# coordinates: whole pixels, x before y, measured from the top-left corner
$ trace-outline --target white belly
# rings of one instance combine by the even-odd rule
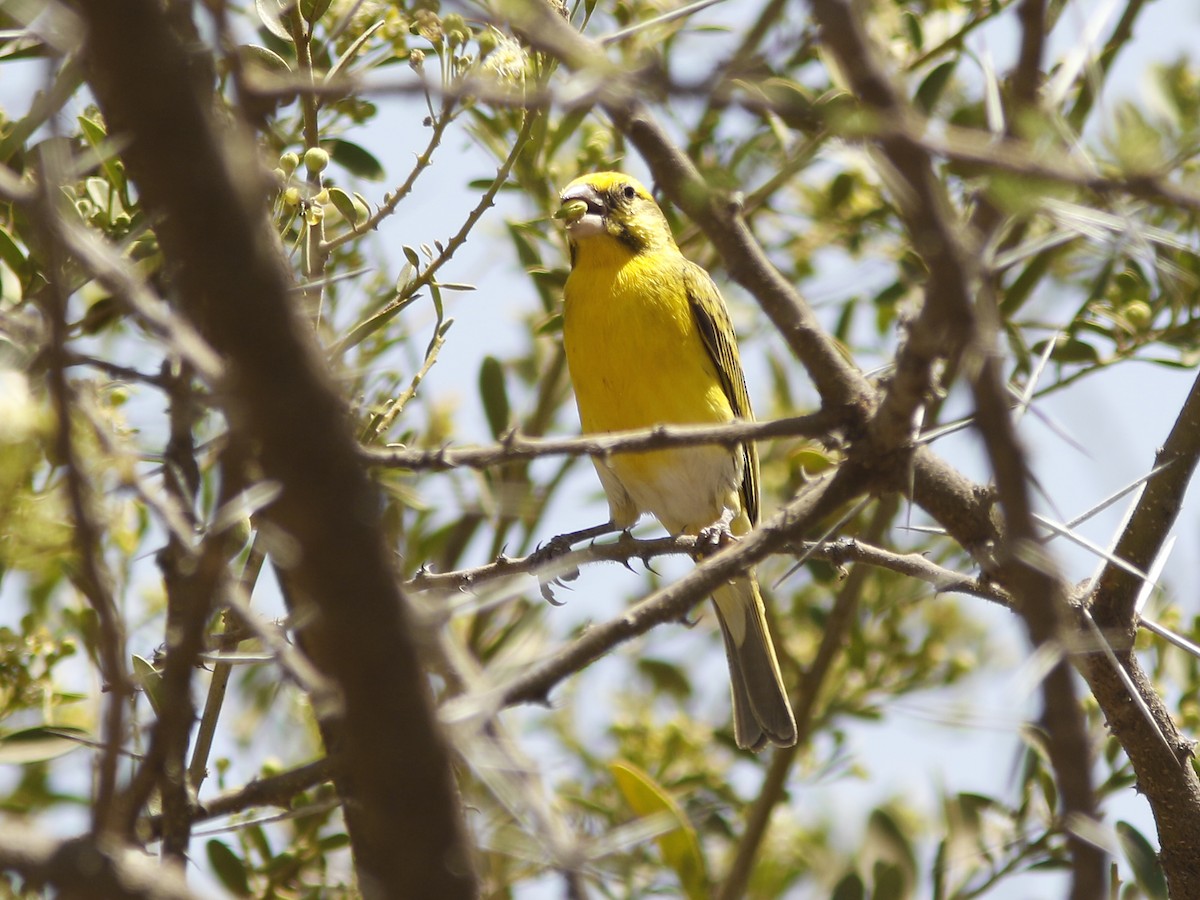
[[[717,446],[699,446],[642,454],[616,455],[607,459],[596,459],[595,463],[610,499],[615,519],[620,526],[631,524],[638,514],[651,513],[673,534],[692,533],[719,521],[727,509],[738,514],[741,510],[739,488],[742,478],[743,459],[741,454]],[[629,502],[622,505],[622,498],[612,496],[623,491]]]

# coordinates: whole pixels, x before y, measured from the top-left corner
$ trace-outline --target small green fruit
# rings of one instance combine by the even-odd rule
[[[325,170],[329,164],[330,158],[328,152],[319,147],[314,147],[306,150],[304,156],[304,162],[309,173],[314,175],[319,174]]]
[[[1122,311],[1125,318],[1136,332],[1143,332],[1151,325],[1154,316],[1153,311],[1149,304],[1144,301],[1136,300],[1125,305]]]

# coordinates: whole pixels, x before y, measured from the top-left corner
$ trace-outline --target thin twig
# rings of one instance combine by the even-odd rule
[[[377,229],[382,222],[395,213],[399,205],[411,192],[421,174],[428,168],[432,161],[434,153],[440,145],[446,129],[454,119],[454,110],[458,97],[445,93],[440,114],[433,118],[430,136],[425,148],[417,157],[413,167],[406,179],[392,192],[385,194],[383,204],[369,217],[361,223],[353,224],[349,231],[324,241],[321,247],[322,251],[328,254],[366,232]]]
[[[477,448],[440,448],[432,450],[388,449],[381,450],[363,449],[364,460],[371,465],[412,470],[443,471],[458,468],[484,469],[514,460],[528,460],[551,455],[590,455],[602,457],[617,452],[628,452],[707,444],[718,444],[733,447],[747,440],[792,437],[815,439],[828,438],[834,418],[828,414],[819,412],[814,414],[762,422],[734,422],[717,426],[660,426],[602,436],[532,440],[514,432],[505,435],[497,445]]]

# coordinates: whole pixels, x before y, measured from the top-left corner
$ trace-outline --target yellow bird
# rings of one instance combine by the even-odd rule
[[[571,271],[565,286],[564,343],[583,431],[601,433],[667,424],[714,424],[753,418],[731,321],[718,289],[706,271],[684,257],[674,241],[667,220],[648,191],[636,180],[622,173],[604,172],[576,178],[563,192],[557,217],[564,220],[571,253]],[[695,534],[711,526],[727,525],[734,536],[748,532],[759,516],[759,464],[753,442],[734,450],[712,445],[623,454],[593,460],[609,503],[612,526],[626,530],[644,513],[652,513],[672,534]],[[769,743],[787,747],[796,743],[796,728],[765,617],[760,591],[753,573],[745,573],[722,585],[712,596],[729,661],[737,746],[757,751]]]

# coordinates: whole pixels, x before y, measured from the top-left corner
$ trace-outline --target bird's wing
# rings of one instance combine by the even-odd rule
[[[754,419],[733,328],[726,306],[711,276],[700,266],[684,260],[683,277],[690,308],[706,347],[715,365],[725,394],[736,417],[750,422]],[[744,469],[741,491],[745,511],[751,523],[756,525],[759,515],[759,464],[756,444],[751,440],[742,445]]]

